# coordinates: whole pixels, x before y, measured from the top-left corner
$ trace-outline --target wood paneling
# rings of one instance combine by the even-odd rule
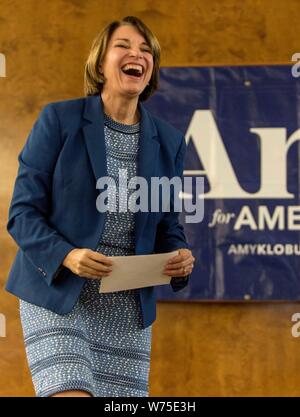
[[[120,0],[2,0],[0,6],[0,52],[7,56],[7,78],[0,78],[0,246],[1,253],[0,288],[0,312],[7,316],[7,338],[0,338],[0,395],[34,395],[26,362],[16,299],[2,289],[17,248],[6,231],[7,214],[17,169],[17,157],[42,106],[49,102],[83,96],[83,68],[93,38],[102,27],[113,19],[133,14],[143,19],[157,35],[162,45],[162,65],[208,65],[289,63],[293,53],[300,50],[297,30],[300,7],[298,0],[209,0],[133,0],[125,2]],[[153,346],[150,378],[152,395],[299,395],[300,366],[297,360],[300,340],[292,338],[290,316],[300,308],[299,304],[255,304],[159,303],[158,317],[153,329]]]
[[[294,313],[300,311],[300,304],[266,303],[170,303],[163,302],[159,304],[157,320],[153,327],[153,344],[151,378],[151,393],[158,395],[181,396],[278,396],[300,395],[299,378],[300,366],[297,359],[300,352],[300,339],[293,337],[291,331],[292,323],[291,318]]]

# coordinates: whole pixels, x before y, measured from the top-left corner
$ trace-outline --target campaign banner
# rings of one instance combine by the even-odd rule
[[[187,146],[184,177],[202,177],[204,181],[204,219],[197,223],[186,222],[186,213],[182,212],[180,218],[196,261],[189,285],[183,290],[174,293],[169,286],[158,287],[158,300],[300,300],[300,209],[299,200],[300,78],[294,77],[290,65],[274,66],[192,67],[161,67],[160,88],[145,105],[153,114],[172,124],[185,135]],[[190,194],[194,200],[202,196],[196,196],[194,186]]]

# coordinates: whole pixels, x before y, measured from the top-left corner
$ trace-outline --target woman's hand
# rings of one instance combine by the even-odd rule
[[[183,248],[185,249],[179,249],[179,253],[178,255],[174,257],[169,259],[169,260],[166,264],[163,273],[172,277],[179,276],[184,276],[189,275],[192,271],[194,264],[195,259],[192,254],[192,253],[189,249]]]
[[[109,276],[112,269],[113,262],[106,256],[99,252],[84,248],[82,249],[74,249],[70,251],[64,259],[62,264],[71,270],[75,274],[85,278],[94,279],[98,279],[104,277]]]

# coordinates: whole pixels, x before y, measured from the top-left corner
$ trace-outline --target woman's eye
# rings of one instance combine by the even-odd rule
[[[151,50],[147,49],[142,49],[143,53],[144,52],[152,53]],[[120,45],[116,45],[116,47],[120,47],[129,48],[128,46],[119,44]]]

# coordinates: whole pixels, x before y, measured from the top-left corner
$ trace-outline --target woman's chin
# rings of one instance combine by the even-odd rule
[[[139,96],[142,92],[142,91],[144,91],[139,88],[131,88],[133,87],[130,88],[122,89],[122,93],[127,96],[132,98],[133,97]]]

